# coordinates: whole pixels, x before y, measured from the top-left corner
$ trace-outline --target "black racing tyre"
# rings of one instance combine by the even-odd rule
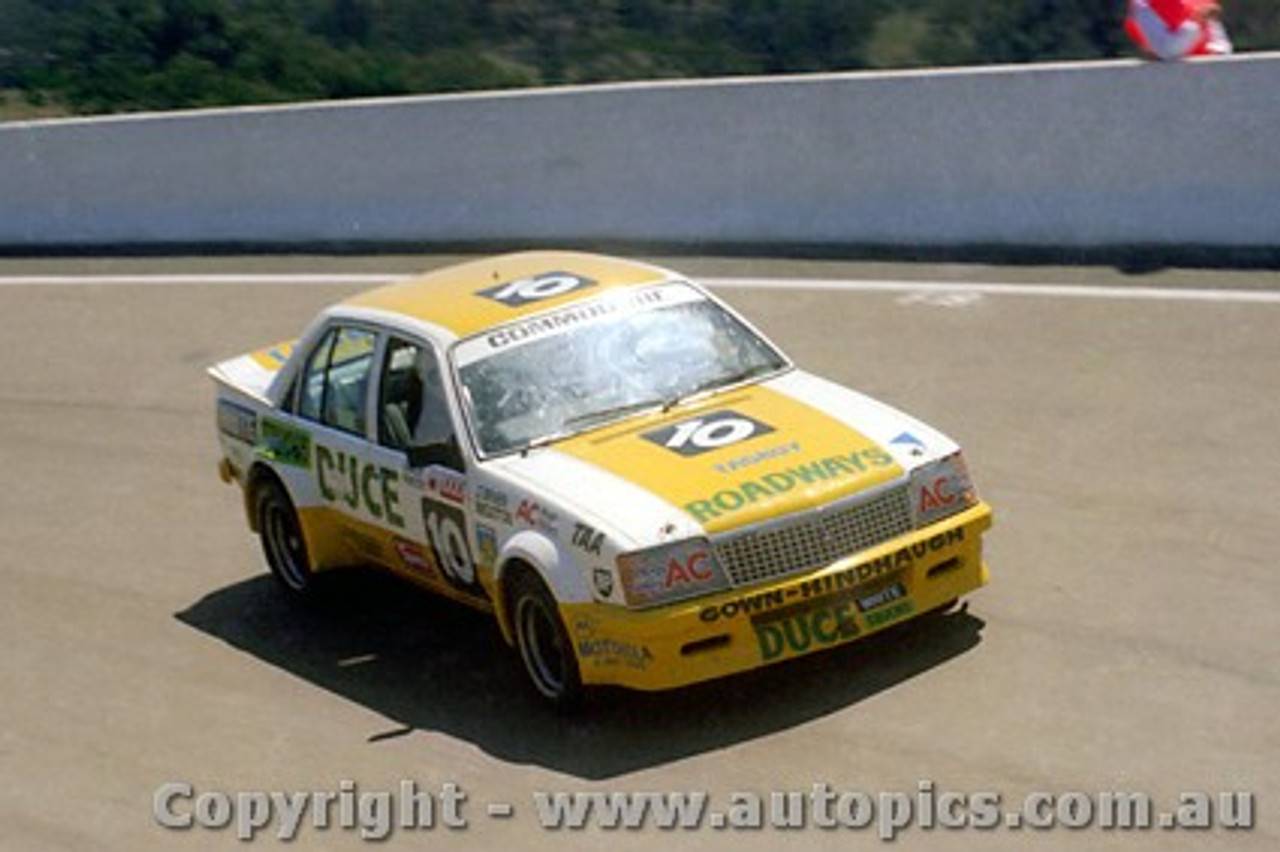
[[[561,619],[555,601],[541,580],[532,572],[525,572],[514,578],[510,596],[512,625],[517,647],[526,673],[538,693],[558,708],[572,708],[580,702],[583,692],[578,664],[571,641]]]
[[[271,573],[290,595],[300,599],[311,597],[314,593],[316,582],[295,507],[284,488],[276,481],[267,479],[258,486],[255,492],[254,508],[263,552]]]

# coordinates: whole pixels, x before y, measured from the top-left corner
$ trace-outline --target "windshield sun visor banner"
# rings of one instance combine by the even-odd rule
[[[529,343],[605,318],[624,317],[629,314],[658,307],[703,300],[703,296],[691,287],[679,284],[669,284],[630,291],[587,302],[576,303],[562,309],[540,314],[490,331],[482,335],[463,341],[455,348],[455,359],[460,369],[494,352]]]

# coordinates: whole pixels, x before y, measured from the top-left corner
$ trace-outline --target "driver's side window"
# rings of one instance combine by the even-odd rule
[[[393,337],[387,343],[380,385],[378,413],[379,419],[379,443],[390,448],[401,450],[449,442],[454,436],[442,375],[434,352],[426,345]]]

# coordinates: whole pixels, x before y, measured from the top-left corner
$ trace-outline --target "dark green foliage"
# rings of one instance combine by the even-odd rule
[[[659,78],[1109,58],[1133,54],[1120,29],[1125,0],[603,0],[88,0],[0,0],[0,91],[19,92],[32,104],[60,103],[73,112],[108,112]],[[1226,19],[1240,50],[1280,48],[1280,0],[1227,0]]]

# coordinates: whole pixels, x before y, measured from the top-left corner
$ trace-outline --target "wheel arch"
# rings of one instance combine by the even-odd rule
[[[495,571],[495,614],[504,640],[511,645],[516,644],[512,622],[512,593],[520,577],[532,575],[548,589],[557,604],[588,601],[592,599],[590,589],[580,567],[565,555],[564,549],[539,532],[526,530],[511,537],[501,550]]]
[[[244,509],[249,528],[254,533],[260,533],[260,526],[256,506],[258,492],[266,483],[272,483],[281,489],[292,502],[293,497],[284,481],[276,471],[268,464],[260,460],[254,462],[247,473],[243,491]]]

